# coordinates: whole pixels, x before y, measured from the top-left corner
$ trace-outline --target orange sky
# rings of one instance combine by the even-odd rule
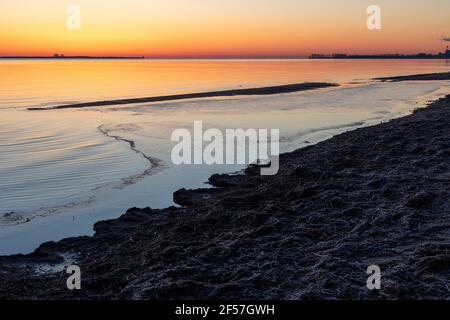
[[[450,0],[369,0],[324,0],[320,1],[290,0],[93,0],[0,0],[0,55],[52,55],[59,52],[68,55],[131,55],[155,57],[284,56],[299,56],[314,53],[393,53],[439,52],[445,48],[446,43],[438,38],[450,35]],[[366,26],[366,7],[375,3],[380,6],[382,13],[382,30],[369,31]],[[69,4],[77,4],[81,10],[81,29],[69,30],[66,26],[67,15],[66,10]]]

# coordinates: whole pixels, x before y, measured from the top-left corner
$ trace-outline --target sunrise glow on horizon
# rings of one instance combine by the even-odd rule
[[[127,0],[70,0],[66,1],[50,0],[1,0],[0,5],[0,56],[31,55],[51,55],[58,53],[69,55],[172,57],[215,57],[304,56],[314,53],[357,53],[361,54],[439,52],[449,43],[441,40],[450,34],[450,1],[442,0],[424,1],[418,0],[376,1],[382,10],[382,30],[368,30],[366,26],[366,8],[375,1],[347,0],[343,1],[261,0],[240,1],[236,0],[185,1],[181,0],[163,1]],[[76,3],[81,9],[81,29],[71,31],[66,27],[67,7]]]

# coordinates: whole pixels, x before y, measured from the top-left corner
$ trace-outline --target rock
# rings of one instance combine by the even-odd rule
[[[434,192],[423,191],[415,194],[407,199],[407,201],[406,205],[409,207],[417,209],[420,208],[424,207],[430,204],[437,196]]]

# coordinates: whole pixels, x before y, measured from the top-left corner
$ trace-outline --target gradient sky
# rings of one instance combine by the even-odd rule
[[[442,51],[447,43],[438,38],[450,36],[450,0],[444,0],[241,0],[0,0],[0,55],[51,55],[58,52],[67,55],[132,55],[160,57],[276,56],[307,55],[313,53],[409,53]],[[366,8],[373,3],[382,8],[382,31],[369,31],[366,27]],[[66,7],[72,3],[81,7],[81,30],[71,30],[66,29]]]

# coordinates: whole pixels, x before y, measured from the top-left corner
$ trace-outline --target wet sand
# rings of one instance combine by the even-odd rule
[[[279,174],[272,177],[258,175],[258,167],[247,168],[245,175],[213,175],[209,181],[216,189],[180,190],[174,194],[174,201],[182,206],[157,210],[132,208],[120,218],[96,223],[94,236],[73,238],[44,244],[32,254],[0,257],[0,297],[11,299],[72,299],[76,298],[89,299],[440,299],[449,297],[448,282],[450,275],[450,139],[450,95],[408,116],[385,123],[344,133],[323,142],[281,156]],[[57,270],[63,264],[78,264],[82,271],[82,290],[67,291],[65,273]],[[382,290],[368,291],[366,268],[374,263],[382,269]],[[35,273],[43,265],[56,272]]]
[[[102,101],[98,101],[81,103],[64,105],[52,107],[40,108],[28,108],[28,110],[50,110],[59,109],[80,108],[105,106],[122,105],[143,103],[169,101],[203,98],[222,97],[226,97],[244,95],[268,95],[297,92],[337,86],[337,84],[329,83],[305,83],[284,85],[267,87],[229,90],[205,92],[173,95],[139,98],[126,99]]]
[[[374,80],[379,80],[387,82],[391,82],[410,81],[423,81],[450,80],[450,72],[446,72],[448,73],[441,73],[421,74],[413,75],[401,76],[391,77],[377,78]]]

